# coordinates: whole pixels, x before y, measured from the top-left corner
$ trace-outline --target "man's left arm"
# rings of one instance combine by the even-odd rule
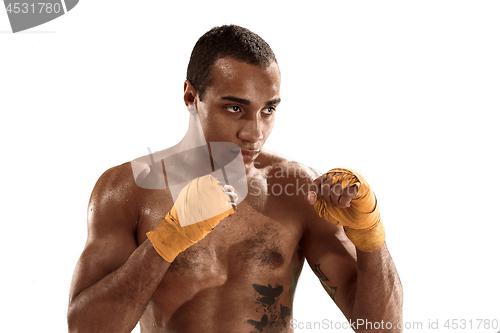
[[[309,192],[306,199],[314,208],[309,226],[301,242],[309,264],[321,281],[324,287],[350,322],[353,329],[357,332],[401,332],[402,318],[402,287],[394,264],[385,243],[385,234],[376,199],[368,184],[362,177],[351,170],[335,169],[314,180],[315,192]]]
[[[359,321],[357,327],[358,332],[368,331],[383,332],[402,332],[402,287],[395,267],[385,243],[380,248],[370,253],[357,250],[357,275],[356,288],[352,311],[352,317]]]

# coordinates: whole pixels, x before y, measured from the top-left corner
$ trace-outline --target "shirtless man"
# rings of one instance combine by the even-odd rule
[[[139,186],[130,162],[107,170],[99,179],[91,195],[88,212],[88,240],[76,267],[71,287],[68,320],[69,332],[130,332],[140,319],[141,332],[292,332],[291,324],[294,291],[305,258],[330,296],[349,321],[362,324],[350,326],[357,332],[372,331],[400,332],[396,324],[402,321],[402,287],[384,240],[368,251],[355,237],[345,235],[352,225],[349,217],[356,202],[361,202],[358,192],[368,186],[331,180],[332,173],[323,176],[310,168],[262,148],[274,125],[274,113],[280,101],[280,72],[274,55],[269,47],[261,38],[247,30],[236,26],[225,26],[213,29],[202,37],[193,50],[184,87],[184,103],[198,115],[207,142],[232,142],[241,149],[249,192],[232,213],[223,219],[203,237],[168,261],[158,248],[164,245],[150,241],[151,230],[162,237],[161,222],[176,202],[168,189],[149,189]],[[319,215],[315,203],[320,203],[343,214],[338,221],[324,218],[324,211]],[[372,330],[360,321],[383,324],[389,330]],[[331,160],[335,150],[317,147],[318,152]],[[224,192],[233,202],[237,202],[230,188],[224,186]],[[202,62],[208,67],[204,72]]]

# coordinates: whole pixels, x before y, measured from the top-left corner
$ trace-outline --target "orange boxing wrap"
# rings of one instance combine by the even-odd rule
[[[363,252],[373,252],[384,244],[385,240],[385,232],[383,224],[381,220],[376,198],[373,192],[365,179],[354,171],[349,169],[339,168],[331,169],[327,174],[327,179],[331,179],[331,184],[342,183],[342,190],[355,185],[359,188],[357,194],[351,201],[349,208],[338,208],[327,204],[322,200],[317,200],[313,207],[319,215],[321,217],[337,225],[344,226],[346,234],[357,249]]]
[[[182,189],[173,207],[167,214],[158,227],[147,233],[147,236],[160,256],[168,262],[173,262],[176,256],[183,251],[203,238],[216,227],[219,222],[226,217],[234,213],[229,196],[225,194],[223,189],[215,178],[209,175],[195,179]],[[182,217],[180,220],[178,212],[182,212]],[[223,212],[216,215],[217,212]]]

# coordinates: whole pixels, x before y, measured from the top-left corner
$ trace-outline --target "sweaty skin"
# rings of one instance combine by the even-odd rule
[[[249,178],[249,195],[237,208],[236,213],[221,221],[214,231],[179,255],[170,267],[152,297],[141,319],[142,332],[254,332],[286,331],[292,312],[293,281],[301,271],[304,257],[299,243],[306,227],[304,212],[313,209],[300,197],[262,195],[268,190],[267,185],[283,183],[285,179],[271,177],[281,169],[280,163],[272,165],[262,163],[261,167],[255,170]],[[165,201],[167,207],[173,203],[165,191],[136,189],[140,194],[139,220],[136,231],[139,243],[144,242],[146,233],[157,225],[156,217],[166,214]],[[263,153],[260,159],[270,162],[274,157],[270,154]],[[125,164],[122,168],[126,173],[129,166]],[[149,202],[161,203],[154,206],[148,205]],[[276,162],[281,160],[274,156]]]
[[[280,75],[276,63],[266,67],[255,66],[222,57],[212,69],[213,83],[206,91],[206,96],[200,101],[193,87],[186,80],[184,99],[187,105],[196,104],[207,142],[233,142],[241,148],[245,163],[248,191],[246,198],[238,205],[235,213],[224,219],[204,238],[179,254],[171,264],[158,255],[146,236],[175,204],[168,189],[157,190],[145,189],[136,185],[130,162],[106,171],[97,182],[89,202],[88,241],[75,270],[71,289],[68,322],[70,332],[130,332],[140,319],[141,332],[291,332],[293,293],[305,259],[319,278],[324,288],[348,319],[365,318],[375,321],[400,321],[400,286],[398,277],[385,245],[371,253],[358,253],[341,227],[320,218],[306,198],[309,186],[320,174],[305,166],[263,149],[263,145],[270,134],[275,120],[274,110],[279,102]]]

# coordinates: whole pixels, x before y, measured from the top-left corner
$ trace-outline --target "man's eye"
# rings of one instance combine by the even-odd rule
[[[228,106],[224,108],[227,108],[225,109],[232,113],[236,113],[241,111],[240,107],[238,106]]]
[[[269,108],[265,108],[262,112],[266,115],[270,115],[277,110],[273,107],[267,107]]]

